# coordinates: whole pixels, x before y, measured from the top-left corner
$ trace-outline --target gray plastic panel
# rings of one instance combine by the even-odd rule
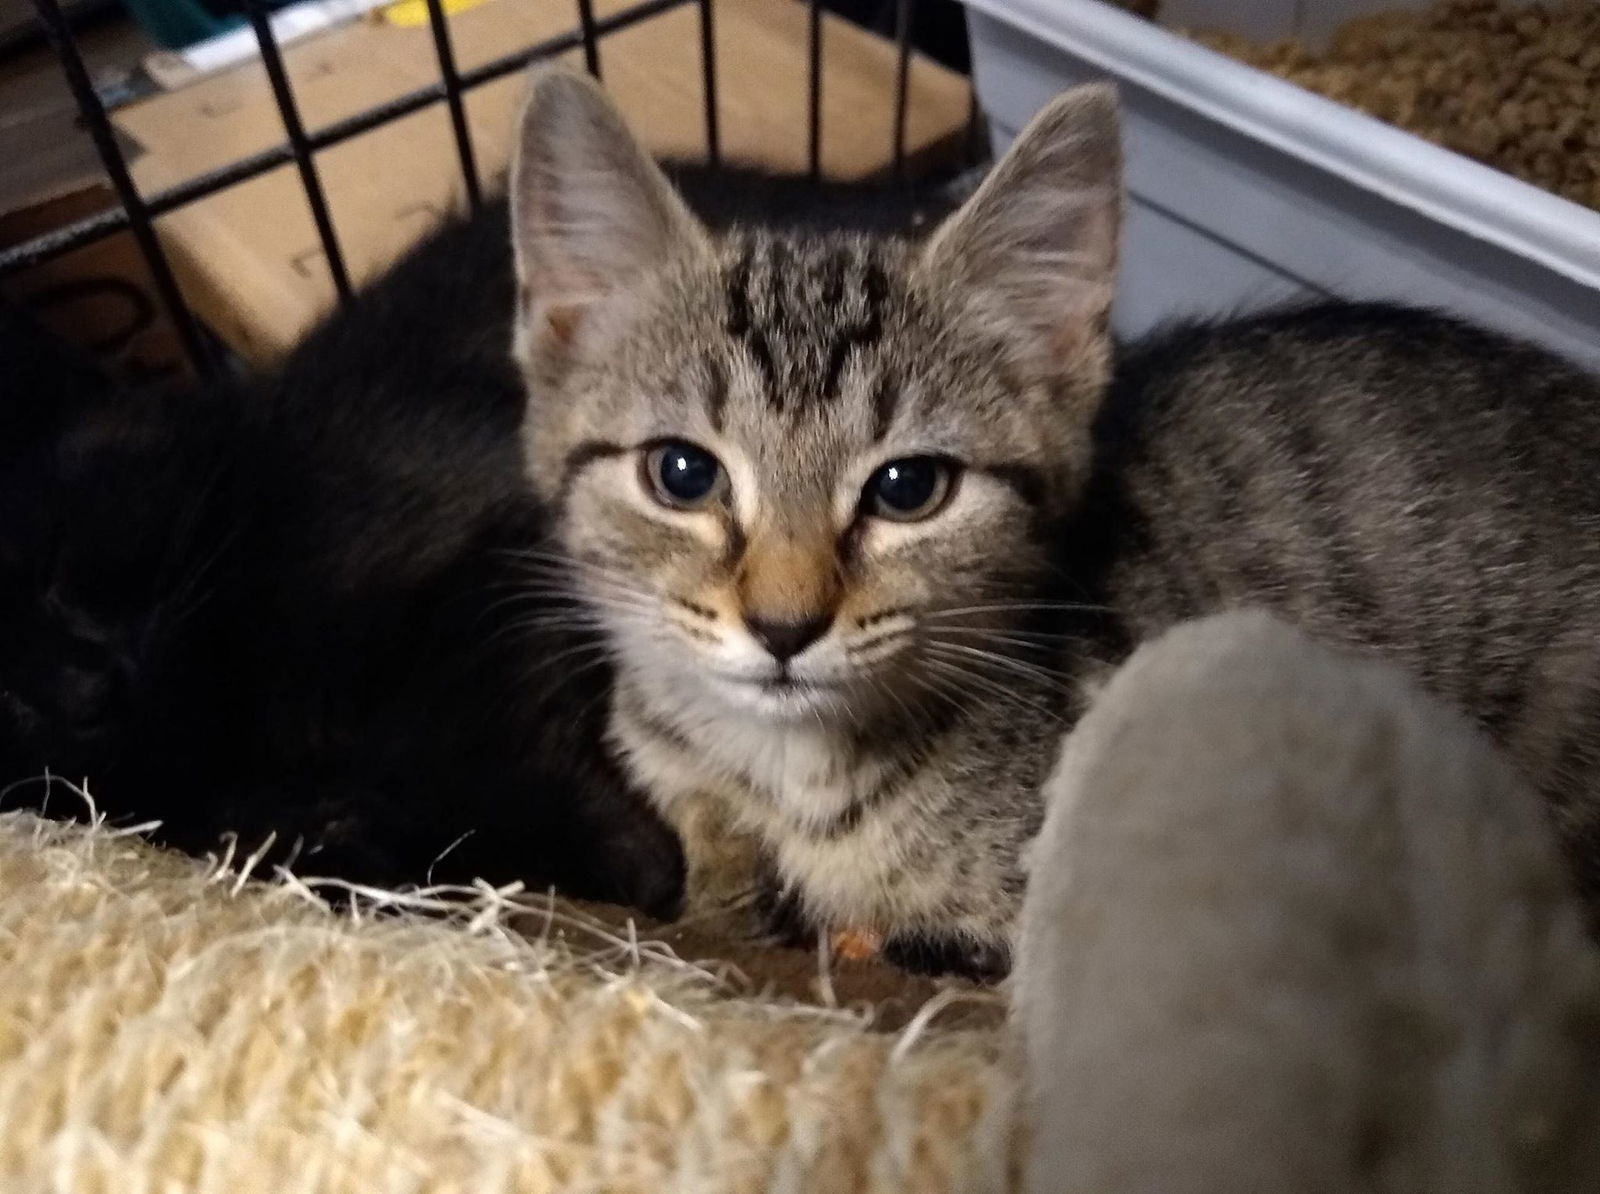
[[[1395,299],[1450,310],[1538,341],[1600,368],[1600,291],[1512,248],[1471,234],[1406,204],[1241,130],[1249,121],[1230,124],[1160,93],[1104,61],[1096,63],[1074,53],[1068,38],[1046,40],[1037,34],[1038,5],[1030,6],[1032,32],[1005,20],[1006,0],[984,0],[968,10],[976,85],[998,149],[1048,99],[1070,85],[1108,77],[1119,84],[1124,106],[1130,208],[1117,317],[1118,330],[1130,335],[1177,315],[1230,313],[1300,293]],[[1211,100],[1237,76],[1242,109],[1259,101],[1259,73],[1219,57]],[[1489,172],[1410,137],[1417,144],[1417,163],[1461,161],[1465,180]],[[1580,232],[1591,218],[1600,235],[1600,216],[1566,203]],[[1107,8],[1090,0],[1059,0],[1081,20],[1087,10]],[[1108,20],[1128,21],[1126,14],[1109,10]],[[1352,111],[1347,119],[1375,125]],[[1152,27],[1153,38],[1172,40]]]

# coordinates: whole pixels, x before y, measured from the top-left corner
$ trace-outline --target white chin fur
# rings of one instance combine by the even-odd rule
[[[714,677],[708,677],[708,684],[714,694],[734,712],[754,719],[779,723],[799,721],[833,720],[844,714],[844,707],[837,689],[800,686],[777,688],[767,684]]]

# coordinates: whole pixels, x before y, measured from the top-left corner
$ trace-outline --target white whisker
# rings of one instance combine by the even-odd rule
[[[948,655],[952,653],[991,664],[1024,678],[1048,687],[1055,687],[1067,692],[1071,692],[1071,686],[1059,673],[1038,665],[1007,655],[970,646],[933,640],[927,644],[928,650]]]
[[[1108,606],[1060,601],[1027,600],[1023,601],[1002,601],[926,611],[919,616],[926,620],[950,618],[983,613],[1062,612],[1106,613],[1111,611]]]

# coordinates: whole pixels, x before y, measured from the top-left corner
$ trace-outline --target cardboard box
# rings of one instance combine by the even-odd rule
[[[293,164],[165,216],[157,225],[195,309],[241,356],[260,365],[282,354],[335,301],[332,283]],[[446,213],[464,207],[464,191],[446,107],[441,103],[320,153],[317,162],[347,266],[357,285],[383,268]],[[790,0],[719,0],[716,9],[720,123],[724,157],[799,170],[807,164],[806,6]],[[260,64],[252,64],[124,109],[115,122],[142,147],[133,170],[146,194],[283,142],[282,127]],[[698,13],[688,5],[603,39],[601,72],[634,127],[657,153],[700,158],[705,153]],[[304,123],[314,130],[438,79],[430,31],[373,21],[351,25],[289,48],[285,55]],[[863,178],[887,169],[891,160],[895,46],[828,17],[824,61],[823,165],[830,176]],[[464,69],[573,28],[576,10],[569,0],[491,0],[450,19],[458,63]],[[906,144],[914,157],[953,150],[965,133],[969,100],[966,79],[926,60],[913,62]],[[479,174],[492,189],[504,177],[514,116],[524,87],[520,73],[469,92],[467,108]],[[627,0],[598,0],[600,16],[628,7]]]
[[[128,380],[140,382],[189,376],[190,367],[156,294],[132,234],[120,233],[19,273],[0,278],[0,294],[29,308],[49,329],[97,355],[104,366]],[[0,75],[0,175],[0,246],[13,246],[110,207],[115,202],[90,139],[78,121],[76,106],[52,54],[40,50],[11,61]],[[82,42],[91,71],[136,61],[149,47],[131,26],[98,30]],[[124,138],[124,153],[137,159],[140,147]]]
[[[0,293],[29,310],[48,330],[93,354],[110,373],[132,384],[177,382],[193,377],[193,368],[163,308],[133,235],[124,231],[0,280]],[[0,246],[13,245],[106,208],[114,201],[110,187],[94,182],[70,193],[0,216]]]

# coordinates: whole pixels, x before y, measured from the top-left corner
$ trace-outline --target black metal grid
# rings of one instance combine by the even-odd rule
[[[196,370],[205,375],[217,367],[215,354],[185,302],[152,223],[161,216],[291,162],[295,163],[339,300],[349,301],[351,284],[315,162],[315,153],[441,101],[447,104],[468,202],[475,208],[483,201],[463,100],[465,92],[547,58],[581,47],[589,73],[601,77],[600,42],[608,35],[690,3],[698,7],[707,159],[714,164],[720,160],[713,0],[644,0],[605,18],[596,18],[591,0],[575,0],[577,27],[461,73],[457,68],[442,0],[426,0],[441,80],[310,132],[304,127],[263,0],[244,0],[286,136],[286,142],[146,196],[133,183],[105,108],[92,83],[59,0],[34,0],[43,33],[53,48],[118,199],[119,205],[0,251],[0,276],[33,266],[128,229],[134,235],[159,298]],[[893,157],[895,177],[903,177],[906,163],[906,123],[914,0],[895,0],[896,72]],[[812,176],[821,175],[822,11],[820,0],[809,0],[808,47],[808,162]]]

